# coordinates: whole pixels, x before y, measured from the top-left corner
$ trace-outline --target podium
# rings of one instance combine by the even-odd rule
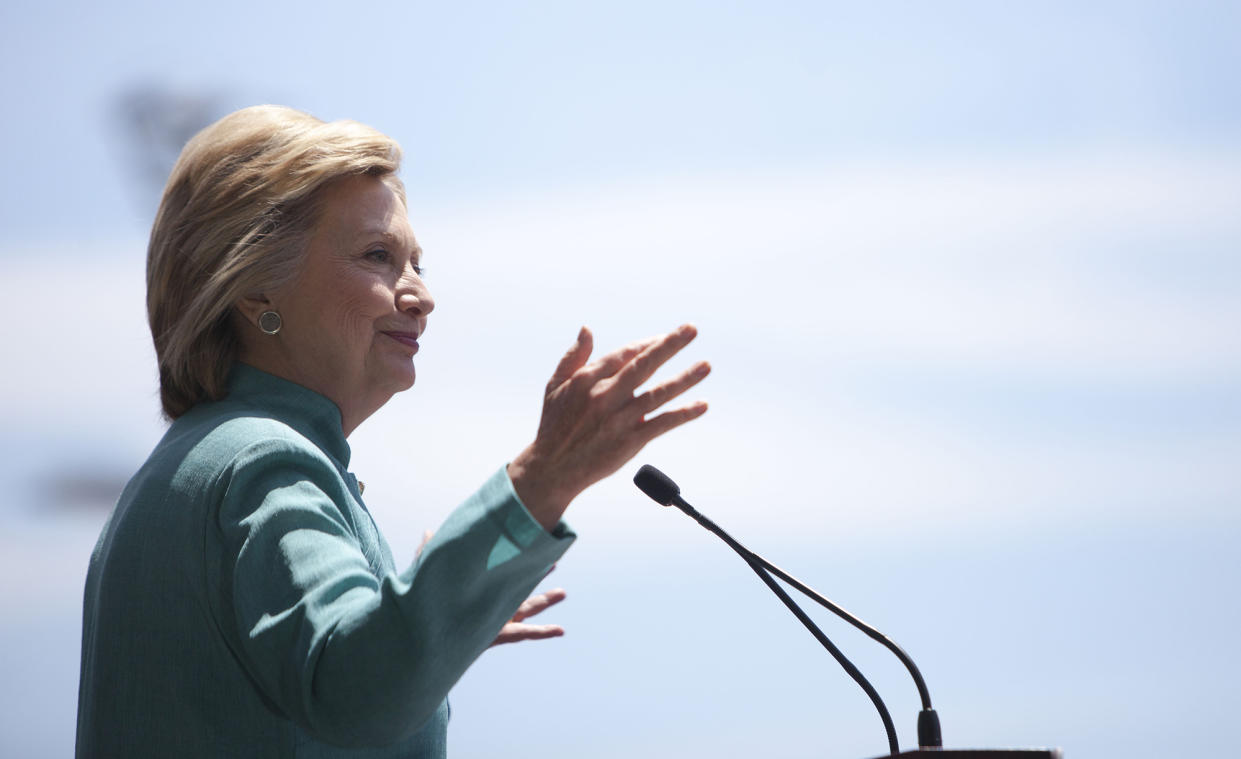
[[[878,757],[874,759],[1063,759],[1061,749],[1031,748],[1029,749],[922,749],[905,751],[895,755],[889,754]]]

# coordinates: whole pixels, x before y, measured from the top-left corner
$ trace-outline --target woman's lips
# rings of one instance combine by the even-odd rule
[[[385,331],[382,333],[386,335],[416,352],[418,351],[419,345],[417,341],[418,333],[411,333],[391,331]]]

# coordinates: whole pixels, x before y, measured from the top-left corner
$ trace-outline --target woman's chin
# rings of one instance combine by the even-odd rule
[[[393,392],[402,392],[412,388],[416,380],[416,372],[411,360],[405,368],[401,371],[394,372],[392,375],[392,382]]]
[[[403,392],[412,388],[415,383],[416,376],[412,366],[408,371],[403,373],[395,373],[390,376],[388,386],[393,394]]]
[[[369,387],[370,391],[381,391],[389,396],[408,390],[414,385],[416,377],[412,357],[396,357],[388,356],[380,363],[372,362],[368,368],[366,382]]]

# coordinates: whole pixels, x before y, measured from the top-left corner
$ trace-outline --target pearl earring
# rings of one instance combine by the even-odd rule
[[[278,333],[282,326],[282,319],[278,312],[270,310],[264,312],[259,316],[258,323],[259,328],[265,333],[269,335],[274,335]]]

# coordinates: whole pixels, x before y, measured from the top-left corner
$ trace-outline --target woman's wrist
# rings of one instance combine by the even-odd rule
[[[531,447],[524,450],[507,465],[507,473],[519,499],[534,519],[549,533],[556,527],[572,499],[571,495],[560,492],[555,488],[556,478],[547,474],[539,464],[538,458]]]

